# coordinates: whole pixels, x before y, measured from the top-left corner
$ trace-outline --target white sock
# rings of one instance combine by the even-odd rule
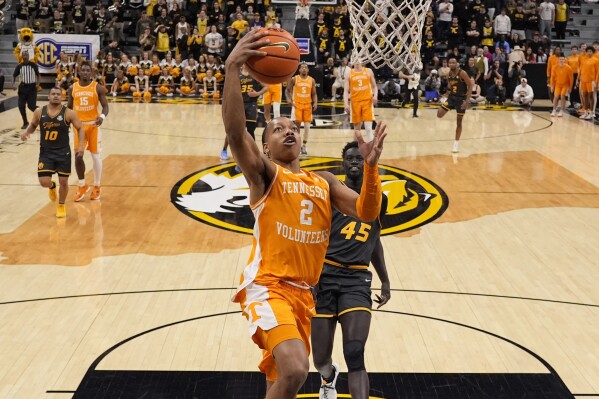
[[[369,142],[373,140],[372,121],[368,122],[364,122],[364,126],[367,134],[366,141]]]
[[[99,153],[91,153],[92,157],[94,174],[94,185],[96,186],[100,186],[101,177],[102,171],[102,161],[101,154]]]
[[[85,179],[79,179],[78,186],[81,187],[85,186],[86,182],[85,183]]]
[[[311,122],[304,122],[304,136],[303,138],[304,144],[307,143],[309,137],[310,127]]]
[[[273,105],[272,104],[274,118],[279,118],[280,116],[280,103],[278,102],[274,102]]]

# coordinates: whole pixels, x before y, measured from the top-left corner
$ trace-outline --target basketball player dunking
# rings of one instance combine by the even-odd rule
[[[285,117],[275,118],[265,127],[263,135],[263,151],[259,150],[251,136],[245,132],[245,114],[241,112],[243,101],[237,70],[252,56],[266,56],[259,48],[268,44],[269,40],[261,40],[268,32],[253,30],[241,39],[227,59],[223,106],[223,121],[232,152],[250,186],[250,203],[255,216],[254,245],[248,264],[243,273],[234,301],[239,302],[249,325],[249,330],[253,340],[263,351],[263,358],[259,369],[267,375],[267,399],[294,399],[308,375],[310,322],[315,310],[310,287],[318,282],[328,242],[333,206],[342,212],[365,221],[375,220],[380,211],[382,194],[377,165],[386,135],[384,123],[379,123],[372,142],[365,142],[361,136],[357,136],[360,153],[365,161],[364,180],[360,195],[342,184],[329,172],[314,173],[300,168],[299,157],[301,136],[295,123]]]
[[[454,143],[452,152],[456,153],[459,152],[459,142],[462,130],[462,121],[466,111],[470,103],[470,99],[472,92],[473,83],[466,72],[459,67],[456,57],[449,57],[448,64],[450,71],[448,77],[448,87],[449,95],[447,101],[438,110],[437,117],[442,118],[450,109],[455,109],[457,114],[457,124]]]
[[[32,121],[20,137],[25,142],[39,125],[40,129],[40,154],[38,164],[38,177],[40,185],[49,189],[49,196],[52,201],[57,201],[57,189],[56,182],[51,178],[54,173],[58,174],[60,188],[58,198],[56,218],[66,218],[66,209],[65,202],[68,191],[68,181],[71,170],[71,151],[69,143],[69,129],[70,123],[74,126],[79,137],[79,142],[82,143],[85,136],[83,126],[76,113],[62,105],[62,91],[60,87],[52,87],[49,94],[49,104],[34,111]],[[84,150],[82,144],[77,147],[76,156],[82,156]]]
[[[102,170],[101,147],[101,134],[100,127],[109,112],[109,107],[106,98],[106,92],[104,86],[100,85],[96,82],[91,80],[92,68],[89,62],[84,61],[81,65],[79,74],[80,78],[79,82],[75,82],[68,90],[68,107],[76,112],[84,125],[85,135],[85,146],[91,153],[93,163],[94,177],[94,186],[90,198],[93,200],[100,199],[101,193],[101,186],[100,186]],[[78,184],[78,189],[74,197],[75,202],[82,201],[89,190],[89,186],[85,181],[85,164],[83,158],[83,154],[75,157],[75,166],[79,181]],[[102,113],[98,115],[98,105],[102,104]],[[78,139],[75,134],[75,146],[78,146]]]

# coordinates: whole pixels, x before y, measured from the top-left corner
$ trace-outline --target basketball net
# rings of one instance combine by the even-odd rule
[[[412,70],[421,63],[420,51],[424,21],[432,0],[348,0],[348,5],[351,24],[354,28],[352,38],[354,46],[350,62],[360,61],[369,65],[374,68],[380,68],[386,65],[396,73],[404,67]]]

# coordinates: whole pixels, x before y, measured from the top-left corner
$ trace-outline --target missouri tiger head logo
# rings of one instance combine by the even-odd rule
[[[235,170],[236,164],[231,162],[206,168],[190,175],[177,182],[171,192],[171,201],[182,213],[199,221],[221,228],[247,234],[253,234],[254,217],[249,205],[249,187],[243,175]],[[448,205],[448,198],[444,191],[433,182],[419,175],[391,166],[379,165],[379,173],[381,178],[383,194],[387,197],[387,207],[382,222],[381,235],[387,235],[410,230],[431,222],[443,214]],[[341,159],[335,158],[309,157],[301,161],[301,168],[313,171],[326,170],[336,175],[340,180],[344,180],[345,176]]]

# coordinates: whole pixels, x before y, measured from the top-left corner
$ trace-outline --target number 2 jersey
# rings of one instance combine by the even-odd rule
[[[371,263],[371,258],[381,231],[381,227],[380,216],[374,221],[366,223],[358,219],[344,214],[336,209],[333,209],[333,215],[330,240],[326,255],[325,263],[329,263],[339,266],[367,266]],[[387,206],[387,198],[383,194],[381,208],[381,215],[383,215]]]
[[[239,293],[252,282],[262,285],[271,285],[283,280],[297,284],[313,286],[318,282],[328,244],[331,224],[332,209],[328,182],[317,174],[302,169],[299,173],[294,173],[276,164],[276,171],[271,184],[262,198],[252,205],[255,220],[253,236],[253,246],[248,263],[241,277],[241,281],[235,300],[239,301]]]

